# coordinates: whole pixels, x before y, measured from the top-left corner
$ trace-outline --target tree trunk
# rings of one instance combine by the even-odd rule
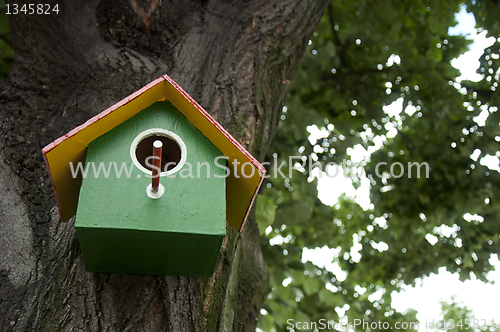
[[[270,0],[242,1],[238,4],[220,0],[182,1],[142,0],[84,1],[53,1],[60,11],[44,15],[19,13],[10,16],[15,59],[9,78],[1,82],[0,102],[1,114],[0,190],[3,196],[0,203],[0,331],[249,331],[255,328],[260,307],[268,291],[268,271],[259,246],[259,234],[252,216],[240,235],[228,227],[227,243],[220,256],[216,275],[212,278],[145,276],[87,273],[84,268],[79,245],[72,222],[60,222],[48,176],[41,154],[42,147],[161,75],[168,74],[254,155],[262,160],[279,121],[289,84],[309,38],[321,16],[328,1]]]

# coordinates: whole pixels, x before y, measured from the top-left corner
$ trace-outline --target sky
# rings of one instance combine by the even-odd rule
[[[443,300],[449,302],[452,296],[456,295],[456,301],[462,302],[473,311],[475,318],[489,320],[494,319],[496,323],[500,323],[500,310],[497,304],[500,298],[500,262],[497,255],[493,255],[490,259],[490,263],[496,267],[496,271],[490,272],[487,279],[497,284],[487,284],[475,279],[460,282],[457,274],[452,274],[441,268],[438,274],[434,274],[417,281],[417,287],[404,287],[403,291],[392,294],[393,308],[402,313],[411,308],[417,310],[417,315],[422,327],[427,322],[440,319],[439,315],[441,311],[439,302]],[[460,34],[465,35],[474,41],[469,47],[469,52],[452,61],[452,65],[460,70],[462,75],[458,79],[480,80],[481,76],[475,72],[479,65],[478,59],[482,55],[484,48],[492,44],[493,38],[487,39],[484,32],[478,34],[475,28],[475,20],[473,15],[466,12],[464,7],[456,16],[458,25],[449,29],[449,33],[456,35]],[[331,178],[323,176],[318,185],[319,197],[325,204],[334,206],[337,202],[339,196],[343,193],[353,198],[365,209],[370,208],[369,193],[369,179],[363,178],[360,186],[356,191],[349,178],[342,176]],[[336,275],[339,280],[344,280],[347,276],[332,260],[340,253],[335,249],[330,248],[324,248],[308,249],[304,250],[302,261],[308,260],[321,267],[325,267]],[[347,152],[356,163],[369,156],[370,152],[359,146]],[[324,133],[316,128],[307,128],[311,133],[310,142],[315,142],[317,138],[323,137],[328,133]],[[401,111],[402,102],[399,101],[384,110],[397,116]],[[492,158],[496,160],[490,168],[499,170],[498,165],[498,158]],[[336,308],[339,315],[344,314],[348,308]],[[477,122],[482,122],[485,118],[478,117]],[[419,331],[427,331],[424,327]],[[356,247],[350,253],[356,252]],[[336,171],[330,168],[330,172]],[[319,176],[319,172],[314,175]]]
[[[417,317],[421,323],[429,322],[433,319],[438,319],[440,309],[439,300],[449,301],[452,295],[456,295],[456,300],[465,304],[473,311],[475,318],[489,320],[494,319],[496,323],[500,323],[500,310],[497,304],[500,297],[500,262],[497,255],[493,255],[490,259],[490,263],[495,266],[496,270],[488,274],[488,279],[497,284],[487,284],[475,279],[463,282],[459,281],[458,275],[447,272],[444,268],[440,269],[438,274],[434,274],[419,281],[416,287],[406,287],[403,292],[392,294],[394,308],[402,312],[409,308],[415,308],[418,312]],[[459,24],[455,27],[449,29],[449,33],[467,35],[475,41],[469,47],[469,52],[452,61],[452,65],[461,71],[459,79],[480,80],[482,76],[475,72],[479,65],[479,58],[482,54],[484,49],[493,43],[493,38],[487,39],[484,31],[478,34],[475,28],[475,20],[473,15],[468,13],[463,9],[455,16]]]

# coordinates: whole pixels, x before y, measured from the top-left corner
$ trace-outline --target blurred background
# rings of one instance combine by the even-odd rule
[[[361,318],[368,322],[420,322],[420,331],[444,330],[430,327],[432,320],[455,319],[457,331],[499,330],[500,312],[498,304],[500,274],[494,270],[499,267],[500,121],[498,86],[500,78],[500,1],[332,1],[310,41],[292,85],[277,134],[268,153],[267,161],[288,162],[289,156],[302,156],[304,162],[280,169],[287,177],[270,178],[258,198],[257,217],[271,276],[271,289],[260,315],[259,329],[263,331],[284,331],[292,329],[287,319],[297,322],[316,322],[320,319],[351,321]],[[419,177],[408,163],[423,165]]]

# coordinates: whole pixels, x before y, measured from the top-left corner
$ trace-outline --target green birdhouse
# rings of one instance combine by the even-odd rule
[[[75,226],[87,272],[191,276],[212,276],[226,232],[226,221],[240,232],[266,170],[231,136],[173,81],[165,75],[47,146],[43,150],[58,203],[61,218],[64,222],[76,215]]]

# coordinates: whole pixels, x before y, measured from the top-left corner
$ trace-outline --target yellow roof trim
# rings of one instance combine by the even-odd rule
[[[229,168],[237,172],[231,172],[226,181],[226,214],[227,222],[237,230],[241,232],[251,206],[256,196],[266,171],[264,167],[238,142],[195,101],[179,86],[169,76],[164,75],[112,106],[48,145],[42,149],[46,164],[50,175],[62,221],[67,221],[76,214],[79,192],[81,184],[81,176],[73,178],[70,167],[70,163],[76,166],[80,162],[84,162],[88,144],[157,101],[168,100],[228,158]],[[243,169],[249,163],[254,170]],[[244,174],[254,174],[249,177],[241,176]]]

